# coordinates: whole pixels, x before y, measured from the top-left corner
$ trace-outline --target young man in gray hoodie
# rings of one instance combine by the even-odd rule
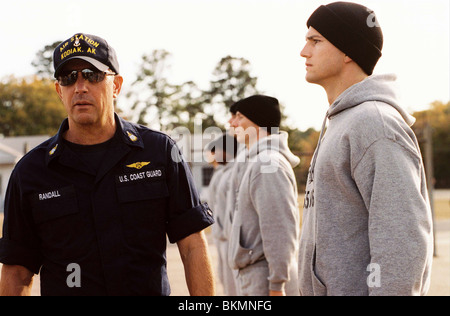
[[[303,224],[300,244],[299,286],[301,295],[425,295],[429,287],[433,248],[432,221],[423,164],[417,140],[410,127],[415,121],[398,103],[394,87],[395,75],[372,75],[373,69],[381,55],[383,36],[373,11],[361,5],[345,2],[336,2],[318,8],[307,21],[306,44],[301,53],[306,60],[306,81],[318,84],[325,88],[330,106],[325,119],[320,139],[311,163],[305,196]],[[329,123],[325,133],[327,119]]]
[[[208,144],[207,149],[211,154],[209,158],[215,161],[216,166],[208,188],[207,199],[208,204],[214,212],[215,225],[212,226],[212,233],[218,253],[218,261],[217,265],[218,277],[223,287],[224,296],[236,296],[236,279],[233,270],[229,267],[228,260],[228,233],[224,224],[230,216],[227,212],[230,208],[227,208],[227,202],[231,173],[233,169],[235,159],[238,149],[238,144],[235,137],[225,133],[223,136],[217,138]]]
[[[281,116],[278,100],[269,96],[256,95],[237,102],[237,114],[231,125],[235,130],[238,142],[246,145],[245,162],[236,161],[243,165],[240,172],[244,174],[239,179],[235,188],[236,198],[229,244],[229,263],[232,268],[238,270],[238,293],[243,296],[298,295],[298,282],[297,278],[298,268],[299,214],[296,179],[292,168],[299,164],[299,158],[293,155],[287,145],[288,133],[279,132]]]

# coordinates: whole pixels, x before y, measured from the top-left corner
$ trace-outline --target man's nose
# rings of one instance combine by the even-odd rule
[[[305,45],[301,51],[300,54],[301,57],[308,58],[309,56],[309,51],[307,49],[307,45]]]
[[[85,93],[88,91],[87,86],[87,80],[83,78],[82,74],[83,73],[79,72],[78,73],[77,81],[75,83],[75,92],[78,93]]]
[[[238,127],[237,120],[235,117],[233,118],[232,118],[229,120],[230,126],[235,128]]]

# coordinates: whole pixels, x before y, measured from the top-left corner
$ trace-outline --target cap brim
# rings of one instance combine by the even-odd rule
[[[65,61],[55,70],[55,75],[54,73],[55,78],[57,78],[59,74],[59,73],[68,62],[75,59],[80,59],[85,61],[89,63],[99,70],[99,71],[106,72],[110,67],[100,62],[95,59],[89,57],[83,56],[75,56],[70,58]]]

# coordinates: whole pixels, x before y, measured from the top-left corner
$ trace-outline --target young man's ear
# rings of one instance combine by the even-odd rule
[[[344,60],[345,63],[349,63],[353,61],[349,56],[345,55]]]

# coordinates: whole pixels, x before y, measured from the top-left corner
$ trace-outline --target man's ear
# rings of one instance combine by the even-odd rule
[[[119,95],[121,91],[123,83],[123,77],[119,75],[117,75],[114,77],[113,96],[115,98],[117,98]]]
[[[62,102],[62,90],[60,85],[58,81],[55,81],[55,88],[58,95]]]
[[[349,56],[345,55],[344,60],[345,63],[349,63],[353,61]]]

